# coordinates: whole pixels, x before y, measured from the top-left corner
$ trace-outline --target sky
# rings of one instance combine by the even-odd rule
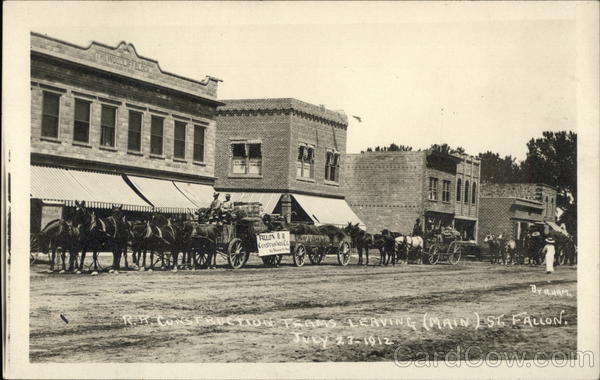
[[[577,130],[577,36],[575,23],[569,16],[569,10],[536,2],[446,3],[314,3],[310,2],[292,3],[264,2],[244,3],[170,3],[166,2],[54,3],[29,2],[26,16],[31,30],[87,47],[92,40],[116,47],[121,40],[132,43],[140,55],[157,60],[163,70],[196,79],[210,75],[222,79],[218,92],[219,99],[291,97],[336,110],[344,110],[349,117],[347,152],[354,153],[377,145],[402,144],[424,149],[434,143],[461,146],[471,155],[489,150],[521,159],[525,158],[527,141],[547,130]],[[361,122],[351,116],[360,116]]]

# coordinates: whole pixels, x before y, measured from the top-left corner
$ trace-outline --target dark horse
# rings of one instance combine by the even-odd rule
[[[79,226],[79,237],[78,241],[81,252],[81,260],[79,268],[79,272],[83,271],[84,262],[86,254],[90,250],[93,254],[93,260],[92,264],[93,268],[92,275],[97,274],[99,266],[97,258],[100,251],[105,250],[110,250],[113,254],[113,263],[111,272],[120,269],[120,258],[124,252],[127,267],[127,243],[129,236],[129,226],[122,212],[122,206],[118,207],[113,207],[111,215],[107,218],[98,218],[93,211],[90,211],[86,208],[85,201],[81,202],[75,201],[75,214],[73,218],[73,224]]]
[[[216,268],[216,245],[218,230],[218,226],[213,224],[205,224],[194,221],[185,221],[181,223],[181,232],[182,250],[184,254],[183,262],[189,266],[193,257],[193,268],[197,268],[204,265],[209,268]]]
[[[387,265],[391,262],[394,267],[398,260],[399,262],[399,257],[400,251],[397,244],[395,239],[402,235],[396,232],[393,232],[387,229],[383,229],[381,233],[382,247],[380,250],[381,254],[381,265]]]
[[[62,263],[62,268],[61,273],[66,271],[65,256],[69,251],[69,271],[73,271],[76,264],[76,259],[78,251],[77,242],[79,233],[79,229],[63,219],[56,219],[51,221],[41,230],[37,236],[41,252],[47,253],[50,252],[50,270],[54,271],[55,263],[58,259],[57,252],[61,253]]]
[[[344,228],[344,232],[350,235],[352,241],[352,245],[356,248],[359,256],[358,265],[362,265],[368,266],[369,260],[369,249],[374,247],[375,243],[374,236],[359,228],[359,224],[357,222],[354,226],[350,221],[347,226]],[[364,251],[366,259],[363,265],[363,250]]]

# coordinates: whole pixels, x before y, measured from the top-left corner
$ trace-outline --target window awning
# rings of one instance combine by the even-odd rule
[[[338,199],[313,196],[296,194],[292,194],[298,203],[317,225],[328,224],[332,224],[341,227],[345,227],[348,223],[359,224],[360,227],[364,229],[365,225],[352,210],[344,199]]]
[[[126,177],[141,195],[154,206],[156,211],[167,213],[188,213],[196,210],[197,206],[193,203],[174,185],[173,181],[127,175]]]
[[[110,207],[114,204],[123,205],[123,209],[139,211],[150,211],[151,207],[148,203],[138,196],[124,180],[121,175],[82,171],[68,170],[71,174],[86,190],[91,195],[91,200],[86,202],[90,207],[105,207],[103,205]]]
[[[100,208],[109,208],[116,204],[122,204],[124,209],[145,211],[150,209],[149,204],[139,197],[124,181],[120,175],[50,167],[36,166],[30,166],[31,184],[30,197],[48,201],[62,201],[68,206],[74,206],[75,201],[85,201],[89,207]]]
[[[545,222],[553,231],[561,233],[568,237],[569,236],[570,236],[567,231],[562,228],[555,223],[553,222],[547,221]]]
[[[224,200],[225,194],[230,194],[232,202],[258,202],[262,204],[262,211],[269,214],[273,213],[274,210],[281,197],[282,193],[248,192],[227,192],[221,194],[220,200]]]
[[[198,208],[209,207],[213,199],[214,188],[210,185],[206,185],[190,183],[185,182],[173,181],[174,185]]]

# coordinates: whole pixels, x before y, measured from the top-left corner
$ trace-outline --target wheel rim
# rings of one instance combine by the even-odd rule
[[[439,249],[437,246],[433,246],[430,251],[429,256],[429,261],[432,265],[436,264],[439,259]]]
[[[456,245],[453,249],[453,251],[449,258],[450,263],[454,265],[456,265],[460,260],[462,252],[461,248],[457,246]]]
[[[350,254],[350,250],[349,246],[347,242],[343,242],[340,247],[338,254],[339,263],[344,266],[348,264],[349,262]]]
[[[303,245],[299,244],[301,245],[296,246],[294,258],[295,265],[299,267],[303,266],[305,262],[306,253],[306,249]]]
[[[231,249],[229,254],[230,264],[231,266],[236,269],[241,267],[243,265],[245,253],[243,249],[242,242],[239,240],[237,240],[232,244]]]

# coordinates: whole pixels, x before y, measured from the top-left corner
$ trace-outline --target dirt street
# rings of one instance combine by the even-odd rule
[[[255,256],[249,261],[250,267],[235,271],[226,269],[170,272],[121,272],[117,274],[103,273],[97,276],[47,273],[47,264],[34,264],[31,269],[30,354],[31,362],[226,362],[337,361],[393,361],[395,352],[399,360],[422,358],[424,354],[457,352],[462,358],[470,347],[470,358],[492,352],[524,353],[530,359],[537,351],[566,353],[576,350],[576,267],[559,267],[553,275],[547,276],[542,267],[513,266],[509,267],[465,260],[454,266],[446,264],[379,267],[338,266],[335,257],[330,256],[319,266],[293,267],[288,256],[279,268],[264,268]]]

